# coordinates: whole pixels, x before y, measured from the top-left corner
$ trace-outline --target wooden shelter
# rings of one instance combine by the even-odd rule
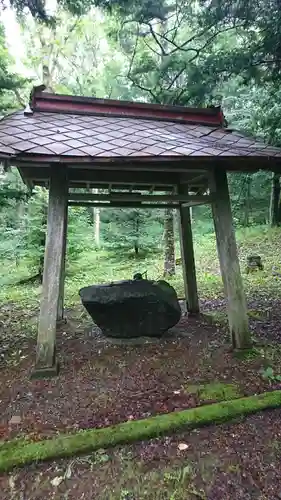
[[[44,269],[35,372],[35,376],[48,376],[57,373],[56,352],[56,324],[63,316],[64,276],[68,205],[156,207],[170,207],[179,209],[185,290],[189,312],[196,314],[199,310],[189,206],[208,203],[212,205],[218,252],[228,311],[229,326],[234,347],[243,348],[249,344],[247,308],[237,253],[227,181],[227,171],[243,171],[252,172],[262,169],[281,172],[281,150],[268,146],[228,129],[221,109],[217,107],[198,109],[50,94],[42,86],[33,89],[26,111],[15,112],[0,121],[0,158],[6,165],[17,166],[23,180],[31,189],[36,185],[47,186],[49,190],[48,218]],[[73,188],[101,188],[104,194],[85,194],[73,192]]]

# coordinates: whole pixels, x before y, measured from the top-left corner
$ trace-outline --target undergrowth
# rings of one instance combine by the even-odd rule
[[[78,261],[72,263],[68,261],[65,288],[66,307],[70,307],[79,301],[78,292],[81,287],[96,283],[109,282],[115,280],[128,279],[137,271],[142,272],[147,271],[148,278],[158,279],[163,277],[163,253],[149,253],[138,258],[125,254],[93,249],[81,254]],[[237,239],[241,266],[246,292],[249,297],[254,293],[258,293],[260,297],[270,295],[277,298],[281,296],[280,278],[272,276],[272,267],[281,268],[280,247],[281,233],[280,229],[271,229],[264,226],[237,230]],[[223,297],[223,288],[219,268],[214,234],[195,235],[195,256],[199,294],[200,298],[214,299]],[[17,265],[13,262],[1,260],[2,273],[0,283],[0,300],[3,305],[8,302],[19,303],[17,305],[38,307],[40,298],[41,288],[40,283],[20,285],[16,283],[21,279],[28,276],[27,262],[23,260]],[[245,274],[246,256],[252,253],[260,254],[264,265],[264,271],[255,273],[249,275]],[[167,279],[175,288],[179,297],[184,297],[184,290],[181,266],[176,266],[176,275]],[[175,251],[179,256],[179,248]]]

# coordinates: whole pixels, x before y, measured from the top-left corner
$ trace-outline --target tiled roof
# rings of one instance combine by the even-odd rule
[[[224,130],[205,126],[173,123],[162,121],[150,121],[142,119],[90,116],[53,113],[36,112],[31,116],[26,116],[22,111],[9,116],[0,122],[0,155],[20,155],[24,153],[40,155],[107,157],[150,156],[169,156],[173,155],[188,156],[249,156],[281,156],[281,150],[242,136],[236,133],[229,133]]]
[[[43,97],[36,102],[33,95],[33,113],[17,112],[4,118],[0,123],[0,157],[43,156],[60,157],[62,161],[70,157],[98,158],[102,157],[117,158],[123,157],[204,156],[214,157],[219,156],[243,156],[281,157],[281,149],[268,146],[260,142],[224,128],[219,123],[215,126],[199,124],[194,121],[195,112],[190,113],[192,123],[188,123],[188,113],[179,112],[180,108],[176,108],[174,119],[170,116],[165,119],[164,117],[171,112],[164,107],[163,118],[159,119],[162,109],[159,105],[154,111],[145,105],[137,105],[129,109],[134,110],[135,116],[128,116],[128,111],[124,114],[124,109],[119,105],[119,116],[116,115],[118,106],[109,108],[108,101],[101,117],[101,110],[102,104],[98,101],[98,109],[88,110],[86,115],[85,104],[93,109],[93,104],[83,101],[84,113],[76,97],[72,99],[75,105],[80,106],[80,110],[63,111],[68,105],[70,98],[54,111],[53,103],[49,109]],[[212,112],[200,115],[200,109],[197,115],[197,119],[202,121],[211,119],[221,120],[221,111],[215,108]],[[139,117],[139,109],[146,110],[150,119]],[[152,111],[159,116],[153,121],[150,117]],[[44,107],[48,111],[40,111]]]

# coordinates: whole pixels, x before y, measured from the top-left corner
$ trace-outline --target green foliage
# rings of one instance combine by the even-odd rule
[[[43,262],[45,243],[45,238],[47,227],[47,211],[48,193],[46,189],[36,188],[28,203],[26,215],[26,227],[23,251],[26,257],[28,256],[32,267],[34,264],[37,270]]]
[[[24,87],[26,80],[13,72],[11,68],[13,64],[13,60],[9,53],[6,45],[5,32],[2,23],[0,23],[0,116],[7,113],[15,110],[20,106],[19,99],[19,92],[22,87]]]
[[[219,53],[216,59],[216,67],[226,74],[242,74],[247,80],[254,77],[256,79],[272,79],[277,80],[280,73],[281,64],[280,55],[280,35],[281,17],[280,6],[278,0],[266,0],[262,2],[249,1],[235,2],[219,0],[220,1],[214,1],[200,0],[202,11],[201,10],[200,22],[204,28],[207,24],[215,23],[222,30],[226,30],[232,28],[239,38],[236,44]],[[243,45],[243,51],[239,50]]]
[[[25,64],[41,81],[43,65],[47,67],[47,84],[51,90],[67,93],[152,102],[197,105],[215,104],[222,102],[229,125],[274,144],[281,144],[281,127],[280,116],[281,94],[278,73],[278,47],[276,31],[280,19],[275,2],[266,1],[261,9],[253,2],[232,3],[196,1],[168,2],[164,0],[131,2],[131,0],[61,0],[55,13],[56,22],[46,24],[37,21],[47,19],[43,1],[14,0],[12,4],[21,14],[27,6],[34,17],[21,15],[23,40],[26,50]],[[0,186],[1,249],[7,257],[20,259],[29,254],[34,262],[42,257],[45,230],[37,203],[33,198],[27,207],[19,189],[12,186],[6,191]],[[108,249],[121,249],[145,252],[161,248],[164,212],[152,211],[103,209],[101,213],[101,243]],[[250,176],[243,174],[228,175],[235,225],[247,227],[268,223],[271,186],[270,176],[265,172],[258,172]],[[69,256],[80,255],[78,248],[88,244],[87,239],[92,237],[93,228],[84,211],[71,211],[69,230]],[[210,207],[194,207],[193,214],[195,236],[214,232]],[[5,44],[4,34],[0,32],[0,76],[6,77],[10,59]],[[207,287],[213,288],[219,278],[205,269],[202,273]],[[14,78],[5,85],[14,96]],[[19,210],[24,210],[24,222],[17,224]],[[83,227],[83,236],[77,231]]]
[[[0,237],[0,249],[2,258],[18,263],[22,258],[27,262],[30,268],[38,269],[43,263],[47,225],[47,214],[48,192],[45,188],[35,188],[32,196],[28,196],[22,185],[19,189],[16,189],[18,179],[14,171],[6,176],[0,188],[0,198],[2,202],[0,205],[0,216],[2,231]],[[94,242],[92,234],[89,215],[86,209],[73,207],[69,209],[68,226],[68,236],[67,255],[70,261],[76,260],[83,251],[94,248]]]
[[[93,235],[92,227],[90,223],[90,217],[86,209],[81,207],[69,207],[68,218],[68,225],[67,248],[67,256],[71,262],[72,261],[77,260],[83,252],[91,251],[95,251],[95,245]]]
[[[103,238],[106,247],[113,249],[120,249],[133,250],[137,255],[140,251],[155,250],[160,246],[163,229],[161,215],[155,215],[155,210],[127,209],[117,209],[113,210],[107,209],[102,211],[101,219],[103,224]]]
[[[234,384],[230,384],[219,382],[214,382],[206,384],[198,385],[188,385],[184,388],[187,393],[197,394],[201,401],[223,401],[235,399],[240,397],[241,395],[236,385]]]
[[[272,383],[277,382],[281,382],[281,375],[276,374],[274,370],[271,366],[269,366],[266,368],[261,370],[261,374],[262,378],[271,382]]]

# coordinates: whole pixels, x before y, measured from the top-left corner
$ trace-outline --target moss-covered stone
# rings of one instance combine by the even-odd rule
[[[196,385],[189,385],[184,388],[187,393],[192,393],[197,395],[202,401],[225,401],[235,399],[241,397],[241,394],[236,384],[232,384],[219,382],[215,382],[211,383]]]
[[[227,325],[228,321],[227,313],[223,311],[210,311],[201,314],[203,320],[212,325],[220,325],[224,326]]]
[[[266,314],[261,311],[252,309],[248,309],[248,314],[249,318],[255,319],[258,320],[263,320],[266,315]]]
[[[23,466],[35,462],[72,456],[76,454],[90,453],[101,448],[106,448],[121,444],[158,437],[165,434],[194,428],[206,425],[227,421],[239,416],[243,416],[269,408],[276,408],[281,406],[281,390],[253,396],[215,403],[192,409],[171,413],[136,421],[129,421],[118,425],[105,428],[80,431],[74,434],[63,435],[50,439],[34,442],[22,439],[0,444],[0,471],[6,471],[14,467]]]

